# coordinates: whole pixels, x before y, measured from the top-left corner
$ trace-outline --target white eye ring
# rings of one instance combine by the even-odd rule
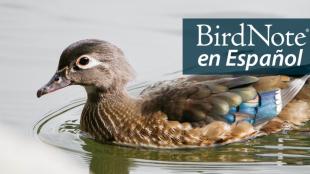
[[[87,55],[83,55],[81,56],[77,59],[75,64],[77,64],[75,65],[82,69],[88,69],[96,66],[102,64],[102,62],[98,61],[98,60]]]

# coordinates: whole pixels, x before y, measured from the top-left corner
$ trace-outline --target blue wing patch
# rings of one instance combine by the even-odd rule
[[[242,103],[237,107],[232,107],[227,115],[224,116],[225,119],[227,123],[231,124],[235,122],[236,121],[246,121],[252,124],[259,124],[271,119],[275,117],[280,113],[282,108],[281,93],[280,89],[276,89],[276,90],[258,93],[258,95],[253,99],[249,101]],[[236,117],[236,112],[254,116],[255,117],[250,117],[239,120]]]

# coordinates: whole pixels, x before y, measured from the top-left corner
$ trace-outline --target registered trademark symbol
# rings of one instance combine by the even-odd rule
[[[307,27],[305,31],[308,32],[310,31],[309,27],[308,29]]]

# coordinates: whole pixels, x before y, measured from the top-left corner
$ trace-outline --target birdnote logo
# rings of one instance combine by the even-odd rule
[[[278,74],[300,75],[310,73],[310,50],[309,41],[310,19],[183,19],[183,73],[188,74]]]

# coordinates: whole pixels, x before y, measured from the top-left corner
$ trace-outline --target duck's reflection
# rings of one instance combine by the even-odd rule
[[[130,161],[126,159],[118,159],[114,157],[107,157],[101,153],[100,153],[93,156],[90,162],[90,173],[95,174],[128,174],[130,170]]]
[[[141,159],[143,164],[144,165],[148,165],[155,162],[155,161],[148,161],[151,160],[155,160],[158,162],[162,162],[165,169],[170,169],[175,170],[165,163],[171,164],[172,161],[174,164],[173,166],[182,164],[182,162],[231,162],[254,162],[253,156],[248,154],[257,152],[252,149],[254,148],[249,149],[243,147],[237,148],[237,146],[243,146],[241,145],[227,146],[214,148],[202,149],[197,149],[193,150],[189,149],[185,150],[160,150],[140,149],[123,147],[112,145],[107,145],[101,144],[89,139],[83,139],[85,143],[83,146],[83,150],[89,152],[90,162],[90,172],[96,174],[108,173],[115,174],[126,174],[133,170],[137,167],[141,166]],[[197,169],[197,165],[196,167],[197,171],[202,169]],[[139,159],[138,162],[134,159]]]
[[[86,144],[81,147],[87,152],[89,152],[90,163],[89,166],[90,173],[95,174],[128,174],[130,170],[131,165],[131,161],[128,159],[121,156],[117,156],[116,152],[118,151],[112,146],[108,145],[103,145],[92,140],[87,139],[83,139],[85,143]]]

